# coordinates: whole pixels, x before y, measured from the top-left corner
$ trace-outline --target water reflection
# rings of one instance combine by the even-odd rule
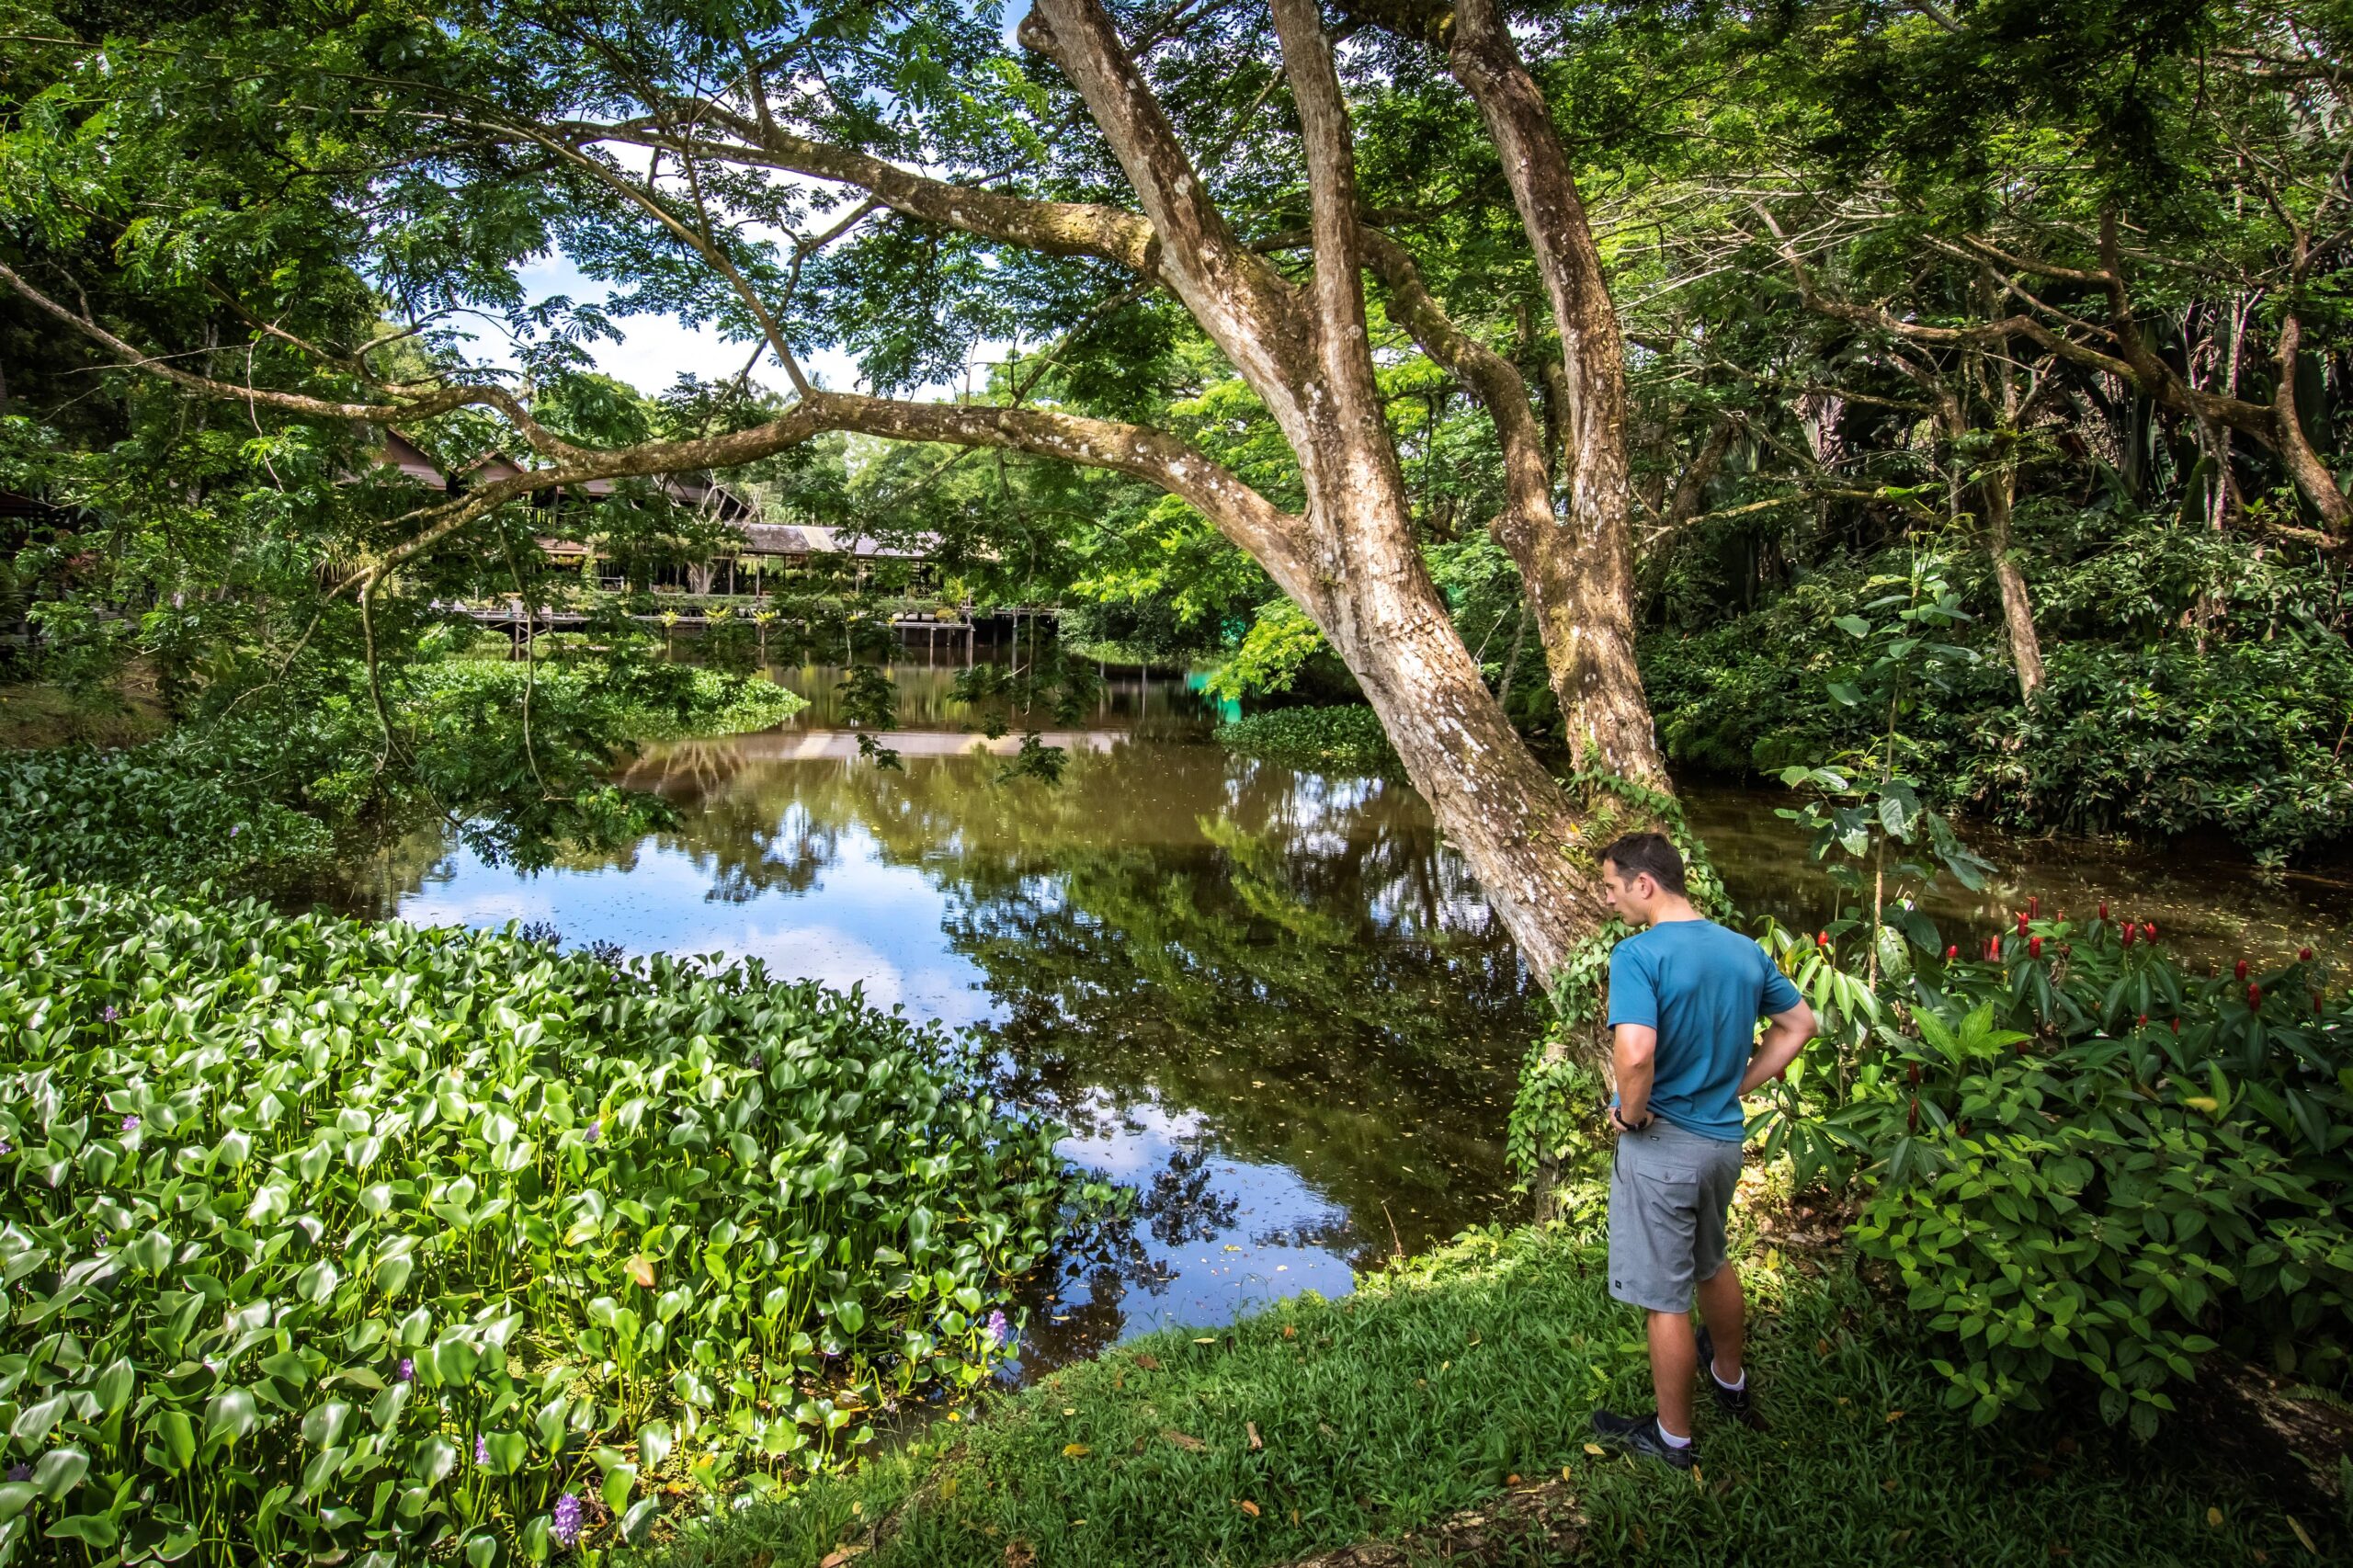
[[[1025,1354],[1049,1362],[1162,1323],[1218,1324],[1279,1293],[1347,1290],[1350,1266],[1493,1217],[1505,1201],[1500,1138],[1514,1071],[1539,1014],[1510,941],[1412,791],[1384,780],[1322,778],[1135,731],[1146,702],[1167,723],[1183,693],[1156,687],[1098,730],[1053,734],[1074,753],[1061,785],[1009,780],[970,733],[935,731],[895,774],[840,756],[834,738],[808,729],[665,747],[640,759],[627,779],[678,803],[683,825],[618,853],[574,855],[532,878],[422,839],[353,878],[369,910],[430,925],[550,921],[568,944],[759,957],[776,972],[861,988],[872,1003],[994,1034],[1009,1090],[1071,1125],[1070,1154],[1136,1186],[1144,1199],[1135,1225],[1056,1282]]]

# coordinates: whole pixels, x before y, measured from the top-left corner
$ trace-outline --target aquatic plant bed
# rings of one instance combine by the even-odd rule
[[[1163,1334],[1062,1372],[904,1448],[627,1562],[633,1568],[810,1568],[851,1551],[859,1568],[1260,1564],[1456,1562],[1870,1564],[2161,1564],[2312,1561],[2347,1543],[2347,1525],[2285,1472],[2243,1479],[2170,1430],[2144,1446],[2079,1411],[2079,1421],[2018,1416],[1982,1428],[1943,1404],[1944,1380],[1904,1346],[1906,1330],[1839,1267],[1752,1259],[1747,1278],[1763,1312],[1751,1366],[1770,1431],[1747,1431],[1703,1411],[1697,1476],[1588,1449],[1587,1415],[1596,1404],[1647,1409],[1650,1389],[1638,1315],[1607,1299],[1597,1243],[1561,1230],[1471,1234],[1432,1256],[1368,1278],[1352,1299],[1298,1298],[1227,1329]]]
[[[1401,774],[1401,765],[1375,713],[1367,706],[1284,708],[1249,715],[1216,728],[1215,740],[1231,751],[1308,769],[1372,774]]]
[[[0,1419],[15,1468],[0,1488],[0,1562],[540,1562],[647,1533],[660,1515],[821,1472],[858,1449],[893,1405],[971,1388],[1000,1353],[1009,1288],[1104,1189],[1086,1185],[1054,1153],[1055,1131],[1004,1114],[971,1078],[962,1043],[815,987],[661,958],[623,964],[519,938],[280,916],[256,902],[197,901],[0,881]]]

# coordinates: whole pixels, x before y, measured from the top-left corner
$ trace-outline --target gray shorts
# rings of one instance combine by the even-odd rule
[[[1694,1284],[1714,1277],[1726,1261],[1726,1218],[1742,1167],[1742,1144],[1697,1135],[1660,1119],[1640,1131],[1619,1134],[1616,1144],[1608,1206],[1608,1273],[1612,1298],[1656,1312],[1687,1312],[1692,1304]]]

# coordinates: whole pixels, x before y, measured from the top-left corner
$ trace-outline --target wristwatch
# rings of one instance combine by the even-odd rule
[[[1650,1125],[1654,1119],[1654,1114],[1647,1113],[1641,1123],[1631,1123],[1624,1119],[1621,1108],[1614,1104],[1609,1108],[1609,1118],[1620,1130],[1629,1132],[1641,1131]]]

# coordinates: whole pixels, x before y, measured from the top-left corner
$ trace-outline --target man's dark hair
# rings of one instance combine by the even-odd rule
[[[1601,850],[1599,859],[1616,867],[1621,878],[1630,881],[1639,874],[1649,874],[1661,890],[1678,896],[1687,894],[1685,860],[1671,841],[1659,832],[1642,832],[1623,835]]]

